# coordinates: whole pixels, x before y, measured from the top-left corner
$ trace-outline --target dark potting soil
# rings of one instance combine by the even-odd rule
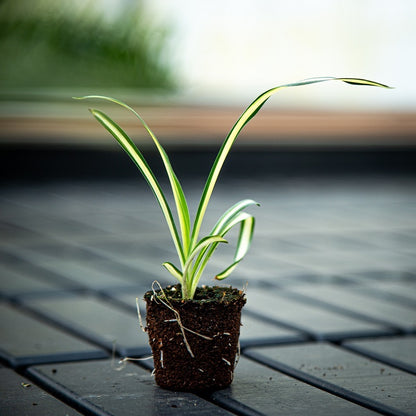
[[[212,286],[205,286],[197,287],[193,300],[182,300],[181,284],[177,284],[175,285],[170,285],[163,289],[158,289],[154,293],[152,289],[144,294],[145,299],[150,299],[155,294],[159,297],[163,295],[162,290],[167,298],[172,301],[181,301],[181,303],[188,302],[196,303],[219,302],[223,302],[227,303],[235,300],[241,298],[242,294],[242,291],[238,289],[230,287]]]
[[[147,305],[147,330],[154,360],[156,382],[159,386],[175,390],[191,391],[217,389],[224,388],[232,382],[235,360],[237,355],[241,321],[241,310],[246,301],[244,293],[236,289],[228,287],[202,287],[197,289],[196,294],[193,300],[182,300],[180,284],[162,289],[167,298],[156,299],[162,295],[162,291],[155,292],[150,291],[145,294],[145,298]]]

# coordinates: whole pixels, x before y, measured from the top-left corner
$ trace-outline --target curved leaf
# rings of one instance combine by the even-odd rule
[[[174,198],[181,231],[183,251],[184,251],[185,257],[190,247],[190,219],[189,210],[183,190],[179,181],[171,165],[169,157],[153,132],[143,118],[131,107],[123,102],[113,98],[105,96],[93,95],[81,97],[77,99],[101,99],[107,101],[112,102],[121,106],[132,112],[138,119],[151,137],[158,150],[164,164],[171,186]]]
[[[238,236],[235,254],[233,263],[215,277],[216,279],[221,280],[228,276],[233,271],[237,265],[244,257],[247,253],[251,243],[254,232],[255,218],[251,215],[244,212],[237,212],[227,223],[222,229],[220,235],[224,236],[235,226],[240,223],[240,228]],[[195,289],[208,262],[219,244],[214,243],[203,251],[195,262],[193,273],[194,274],[192,290],[196,290]]]
[[[234,125],[224,141],[217,155],[206,182],[199,204],[193,228],[191,243],[197,240],[205,213],[214,188],[225,160],[235,140],[243,128],[257,113],[269,98],[280,89],[317,83],[335,80],[345,82],[349,84],[374,86],[386,88],[391,88],[383,84],[365,79],[345,77],[346,78],[326,77],[312,78],[293,83],[278,86],[268,90],[256,98],[246,109]]]
[[[227,231],[239,222],[241,222],[240,230],[238,240],[237,247],[233,263],[224,270],[216,275],[216,280],[221,280],[229,276],[238,264],[244,257],[247,253],[251,243],[253,234],[254,233],[255,219],[253,216],[246,214],[245,216],[241,215],[237,218],[235,222],[229,224]]]
[[[203,238],[199,241],[195,247],[190,253],[188,257],[184,267],[183,272],[184,285],[182,286],[182,290],[186,296],[185,298],[193,298],[194,292],[193,283],[195,279],[195,273],[190,273],[193,260],[198,254],[202,250],[206,247],[213,244],[224,243],[229,243],[224,239],[220,236],[216,235],[213,236],[211,235]],[[190,293],[186,293],[186,292],[190,290]]]
[[[169,262],[164,262],[162,265],[179,281],[182,285],[183,283],[183,277],[182,273],[171,263]]]
[[[227,231],[226,228],[230,221],[233,221],[234,219],[242,210],[251,205],[260,205],[255,201],[250,199],[246,199],[238,202],[232,206],[226,211],[223,213],[210,233],[210,235],[219,235],[224,236]],[[206,263],[216,249],[217,245],[213,245],[211,248],[207,247],[199,253],[198,257],[195,263],[193,270],[193,274],[198,274],[195,278],[196,282],[200,279],[202,272],[206,265]],[[206,259],[201,268],[201,262],[204,256],[206,256]],[[200,269],[199,274],[196,270]],[[208,249],[209,253],[207,254]]]
[[[260,206],[260,204],[253,200],[249,199],[246,199],[238,202],[227,210],[219,219],[211,232],[211,235],[217,234],[221,234],[221,230],[225,227],[228,222],[233,219],[234,216],[246,208],[251,205],[255,205]]]
[[[142,154],[129,137],[111,118],[99,110],[91,109],[90,111],[93,115],[113,136],[137,166],[148,183],[156,198],[161,208],[166,220],[176,248],[180,259],[184,263],[184,255],[181,244],[171,211],[161,188],[157,180]]]

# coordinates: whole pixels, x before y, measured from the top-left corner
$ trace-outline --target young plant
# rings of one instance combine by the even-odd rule
[[[229,132],[222,145],[213,164],[205,185],[192,226],[187,202],[182,187],[172,167],[168,156],[151,129],[139,114],[128,105],[114,98],[93,95],[81,97],[78,99],[101,99],[115,103],[125,108],[134,114],[145,128],[152,139],[161,157],[169,179],[175,203],[179,226],[175,221],[170,207],[159,183],[143,155],[123,129],[104,113],[96,109],[89,109],[93,115],[113,136],[137,166],[152,190],[159,204],[165,218],[178,255],[180,267],[168,262],[162,264],[178,281],[181,285],[183,299],[193,299],[198,283],[209,260],[220,243],[226,243],[225,236],[234,226],[240,226],[239,230],[236,249],[233,261],[226,269],[216,275],[216,279],[221,280],[227,277],[244,257],[248,250],[253,236],[255,221],[254,217],[244,211],[247,207],[258,204],[250,199],[240,201],[228,209],[219,219],[209,234],[200,239],[200,230],[211,196],[223,165],[234,142],[243,128],[257,113],[269,98],[280,89],[317,83],[333,80],[343,81],[348,84],[374,86],[389,88],[385,85],[364,79],[348,78],[323,77],[309,79],[294,83],[282,85],[268,90],[256,98],[245,110]]]

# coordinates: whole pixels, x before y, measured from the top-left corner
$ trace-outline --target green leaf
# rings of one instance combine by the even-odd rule
[[[241,223],[236,250],[233,263],[224,270],[216,275],[216,279],[221,280],[229,276],[238,264],[245,256],[249,249],[254,231],[255,219],[254,217],[248,214],[244,213],[240,213],[227,227],[225,233],[233,227],[238,223]]]
[[[233,227],[240,223],[240,228],[237,241],[237,245],[233,263],[215,277],[218,280],[222,280],[230,274],[247,253],[251,243],[254,231],[255,220],[253,216],[244,212],[236,212],[234,216],[227,221],[221,229],[220,235],[224,237]],[[194,291],[209,260],[219,244],[215,243],[203,249],[195,262],[193,273],[194,275],[192,290]]]
[[[206,182],[199,204],[193,228],[191,243],[197,240],[205,213],[211,196],[222,167],[231,148],[234,142],[243,128],[257,113],[269,98],[280,89],[317,83],[335,80],[342,81],[350,84],[376,86],[378,87],[389,88],[388,86],[376,82],[358,78],[348,78],[323,77],[308,79],[294,83],[278,86],[263,93],[254,100],[246,109],[234,125],[224,141],[217,155]]]
[[[163,265],[182,285],[183,283],[183,276],[182,274],[172,263],[168,262],[164,262]]]
[[[210,235],[205,237],[200,240],[189,254],[183,270],[183,274],[184,284],[182,287],[182,291],[184,292],[185,298],[193,299],[194,292],[193,288],[195,280],[195,273],[190,273],[193,260],[198,254],[202,250],[206,247],[212,244],[219,243],[227,243],[227,241],[220,236],[214,235],[215,236]]]
[[[387,86],[387,85],[372,81],[364,79],[356,78],[338,78],[339,81],[340,80],[346,83],[353,85],[359,85],[374,86],[391,89],[394,87]],[[338,79],[337,78],[333,78],[336,79]]]
[[[280,89],[335,80],[354,85],[364,85],[391,88],[383,84],[363,79],[346,77],[342,78],[323,77],[309,79],[289,84],[282,85],[271,89],[258,96],[246,109],[234,125],[225,139],[211,168],[200,199],[191,233],[189,210],[182,188],[174,172],[167,154],[147,124],[135,110],[120,101],[105,96],[88,96],[82,98],[98,98],[113,102],[122,106],[132,112],[141,122],[153,140],[163,161],[171,186],[177,210],[182,240],[180,238],[170,208],[159,184],[143,156],[132,141],[123,130],[106,115],[98,110],[90,110],[94,116],[115,138],[138,167],[154,193],[165,217],[177,251],[179,256],[182,272],[171,263],[165,262],[164,267],[176,278],[181,282],[183,299],[192,299],[203,270],[217,247],[219,243],[228,242],[223,238],[235,225],[240,225],[235,253],[231,264],[215,277],[220,280],[228,276],[247,253],[253,236],[255,221],[253,216],[242,211],[247,207],[257,203],[251,199],[243,200],[234,205],[221,216],[209,235],[199,240],[199,234],[205,213],[214,188],[226,158],[234,142],[243,128],[258,112],[270,97]]]
[[[81,97],[77,99],[101,99],[107,101],[112,102],[121,106],[132,112],[138,119],[151,137],[158,150],[164,164],[171,186],[176,206],[182,238],[182,246],[185,257],[190,248],[190,218],[188,205],[181,185],[172,167],[168,156],[164,149],[153,132],[145,121],[133,108],[119,100],[110,97],[94,95],[87,96]]]
[[[211,235],[217,235],[224,236],[235,224],[239,222],[238,218],[241,211],[251,205],[255,205],[260,206],[257,202],[250,199],[246,199],[238,202],[227,210],[219,219],[210,234]],[[193,269],[193,273],[197,275],[196,280],[199,280],[203,271],[204,270],[209,259],[212,255],[216,248],[218,244],[214,244],[210,247],[207,247],[201,251],[196,261]],[[205,259],[202,263],[202,260],[205,256]],[[247,213],[242,215],[248,215]]]
[[[222,235],[221,231],[227,224],[230,221],[240,212],[246,208],[251,205],[255,205],[260,206],[256,201],[250,199],[246,199],[238,202],[227,210],[219,219],[211,232],[211,236],[217,234]]]
[[[110,118],[105,114],[99,110],[91,109],[90,111],[93,115],[113,136],[137,166],[148,183],[156,198],[161,208],[166,220],[172,237],[180,259],[184,263],[184,254],[176,227],[173,218],[171,211],[163,192],[157,180],[142,154],[124,131]]]

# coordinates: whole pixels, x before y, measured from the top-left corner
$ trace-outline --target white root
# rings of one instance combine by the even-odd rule
[[[143,357],[141,358],[125,357],[121,359],[120,359],[119,363],[121,363],[127,361],[145,361],[153,358],[152,354],[151,356]]]
[[[138,358],[124,357],[118,361],[118,368],[114,363],[114,358],[112,361],[112,365],[111,363],[112,368],[116,371],[120,371],[124,369],[126,367],[127,363],[127,361],[145,361],[153,358],[153,356],[146,356],[148,357]]]
[[[181,323],[180,316],[178,312],[172,306],[168,300],[159,282],[155,281],[152,284],[153,295],[156,302],[159,300],[166,307],[174,312],[176,319],[177,322],[181,330],[185,345],[192,358],[194,358],[194,355],[186,338],[185,332],[182,324]],[[157,296],[154,286],[156,283],[159,287],[160,291],[162,292],[162,296]],[[166,302],[165,302],[162,298],[166,298]]]
[[[240,342],[238,339],[237,349],[238,347],[237,352],[234,365],[234,370],[238,364],[241,354],[241,349]]]
[[[229,366],[231,366],[231,363],[223,357],[222,356],[222,360]]]
[[[139,302],[139,298],[136,297],[136,307],[138,315],[139,323],[140,327],[142,330],[142,331],[146,333],[147,332],[146,328],[143,324],[143,322],[140,310]]]
[[[173,307],[169,301],[161,286],[159,282],[155,281],[152,284],[153,298],[156,302],[159,301],[170,310],[174,313],[176,319],[169,320],[166,322],[177,322],[180,328],[185,345],[188,351],[192,358],[196,358],[195,357],[185,335],[185,331],[187,331],[208,340],[212,340],[212,338],[198,333],[187,328],[183,326],[180,316],[179,312],[175,309]],[[155,285],[157,285],[162,294],[161,296],[157,296],[156,292]]]

